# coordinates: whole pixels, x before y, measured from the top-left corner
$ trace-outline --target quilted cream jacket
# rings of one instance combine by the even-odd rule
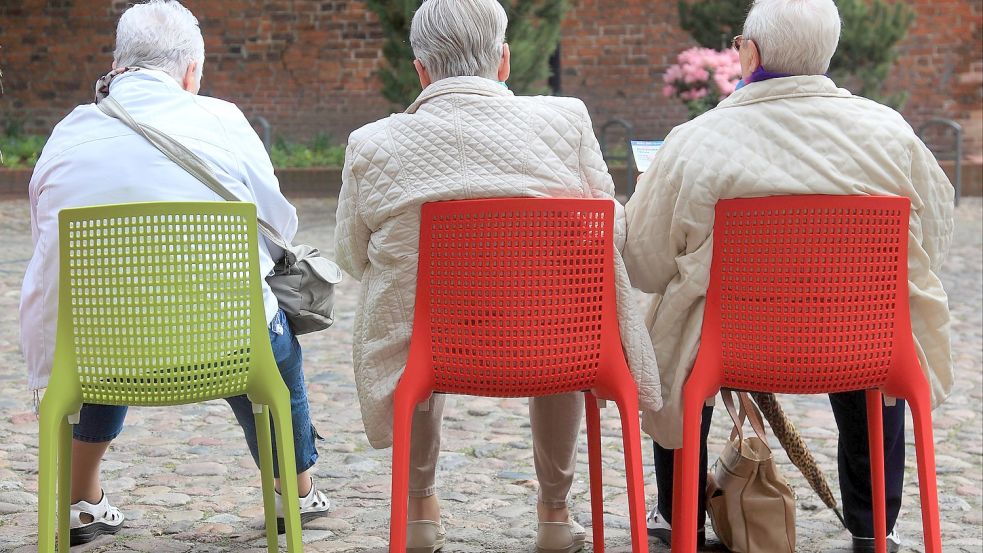
[[[945,399],[953,383],[947,298],[938,275],[951,239],[953,188],[933,156],[896,111],[838,88],[824,76],[800,76],[758,82],[740,89],[707,114],[672,130],[626,207],[629,234],[623,254],[633,285],[656,295],[647,318],[661,373],[665,406],[661,412],[646,414],[645,428],[653,429],[656,438],[665,448],[681,447],[681,391],[683,382],[693,365],[699,344],[712,247],[713,210],[718,199],[793,194],[866,195],[901,195],[911,199],[909,230],[909,302],[918,356],[930,384],[935,405]]]
[[[366,434],[373,447],[382,448],[392,444],[392,396],[407,359],[415,298],[420,205],[431,201],[515,196],[546,197],[613,198],[614,189],[583,103],[578,99],[551,97],[517,97],[496,82],[477,77],[459,77],[439,80],[426,88],[406,113],[396,114],[354,131],[349,140],[337,213],[336,254],[339,265],[362,283],[355,323],[353,357],[355,375]],[[626,271],[619,253],[616,260],[620,323],[624,347],[639,389],[642,410],[655,410],[661,406],[661,391],[654,352],[640,312],[636,312]],[[624,211],[616,201],[617,215],[616,244],[620,250],[624,240]]]

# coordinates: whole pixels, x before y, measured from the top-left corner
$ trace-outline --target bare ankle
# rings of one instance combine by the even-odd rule
[[[537,505],[537,511],[539,522],[567,522],[569,519],[569,510],[567,506],[554,507],[540,502]]]

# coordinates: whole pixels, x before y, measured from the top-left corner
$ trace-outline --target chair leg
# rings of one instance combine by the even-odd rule
[[[272,402],[270,408],[273,418],[279,465],[281,496],[285,522],[285,536],[289,553],[302,553],[303,549],[302,541],[296,467],[289,396],[285,386],[277,392],[277,401]]]
[[[926,386],[922,386],[909,400],[913,423],[922,512],[922,520],[926,553],[941,553],[942,549],[934,444],[931,411],[931,399]]]
[[[390,553],[406,553],[407,528],[410,449],[412,429],[412,422],[414,411],[418,406],[412,393],[397,389],[394,402],[393,441],[391,505],[390,532],[390,540],[389,549]]]
[[[683,449],[675,454],[674,473],[674,491],[672,521],[672,553],[695,553],[697,545],[697,517],[699,485],[700,430],[701,416],[704,399],[684,388],[683,401]]]
[[[636,390],[633,386],[630,393],[623,393],[618,402],[622,425],[624,455],[629,505],[629,511],[633,553],[648,553],[648,538],[645,520],[645,495],[641,456],[641,436],[638,403]]]
[[[587,429],[589,475],[592,515],[593,551],[597,553],[604,553],[604,501],[602,479],[602,471],[600,441],[600,413],[596,396],[590,392],[584,392]]]
[[[275,502],[275,488],[273,464],[273,448],[270,427],[270,419],[269,410],[266,406],[254,403],[253,408],[258,448],[260,459],[260,467],[268,551],[274,553],[278,551],[278,532]]]
[[[70,521],[71,487],[72,443],[72,426],[68,421],[67,417],[62,417],[59,424],[59,441],[57,458],[58,468],[58,479],[57,483],[58,497],[56,504],[57,516],[57,545],[60,553],[68,553],[70,549]]]
[[[46,394],[41,406],[39,426],[39,450],[38,459],[39,463],[38,504],[38,553],[54,553],[55,545],[57,489],[59,470],[59,458],[64,458],[59,451],[61,443],[61,424],[65,416]]]
[[[866,390],[867,421],[868,431],[869,455],[871,478],[871,493],[873,509],[873,523],[875,543],[875,548],[878,553],[886,553],[886,531],[887,527],[886,516],[886,500],[884,458],[884,447],[882,401],[881,393],[878,389]]]

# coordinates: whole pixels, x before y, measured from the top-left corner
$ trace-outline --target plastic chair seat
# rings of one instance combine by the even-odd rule
[[[886,552],[886,529],[882,404],[881,393],[908,400],[914,422],[926,552],[940,553],[941,547],[929,386],[917,358],[911,328],[907,281],[910,200],[900,197],[802,195],[720,200],[715,207],[713,254],[699,351],[693,368],[683,387],[683,448],[676,452],[674,512],[673,553],[695,552],[701,407],[723,387],[748,391],[805,394],[866,390],[874,509],[874,527],[885,529],[875,537],[878,551]]]
[[[255,204],[235,202],[153,202],[64,209],[59,212],[60,269],[57,332],[51,380],[40,408],[38,552],[54,552],[56,511],[58,551],[68,552],[72,435],[69,419],[75,419],[83,403],[138,406],[179,405],[245,394],[254,403],[269,551],[278,550],[270,422],[272,417],[279,459],[288,551],[302,551],[289,392],[280,375],[269,341],[260,280]]]
[[[413,409],[435,392],[498,397],[531,397],[579,391],[585,392],[593,521],[594,551],[603,552],[603,499],[601,491],[599,408],[594,393],[617,402],[622,422],[633,552],[647,552],[637,390],[624,358],[616,310],[614,260],[614,203],[608,200],[507,198],[426,203],[421,209],[417,286],[413,330],[408,361],[395,392],[392,501],[390,551],[404,553],[406,544],[409,453]]]

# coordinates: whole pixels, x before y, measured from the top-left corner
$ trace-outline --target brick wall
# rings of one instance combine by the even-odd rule
[[[203,30],[206,52],[202,92],[236,102],[249,117],[263,116],[273,124],[274,133],[297,139],[307,139],[317,133],[329,133],[342,142],[352,129],[389,113],[388,103],[379,95],[374,73],[381,59],[381,29],[362,1],[269,0],[261,3],[248,0],[184,0],[184,4],[196,14]],[[116,21],[129,1],[7,0],[0,2],[0,57],[5,93],[0,99],[0,121],[21,121],[28,132],[46,132],[78,103],[91,101],[93,81],[110,69]]]
[[[929,119],[940,117],[954,119],[962,125],[964,134],[964,152],[977,163],[983,161],[983,0],[964,1],[942,0],[917,0],[917,18],[905,41],[901,44],[899,61],[893,69],[887,84],[892,90],[908,90],[910,97],[903,110],[904,115],[916,128]]]
[[[263,116],[273,124],[275,134],[304,140],[322,131],[342,141],[352,129],[390,113],[389,105],[379,94],[375,71],[381,61],[382,32],[363,0],[264,0],[185,0],[185,4],[199,16],[205,38],[207,58],[202,92],[235,101],[249,117]],[[598,126],[615,117],[631,121],[638,137],[658,137],[686,118],[681,104],[661,98],[661,74],[679,50],[694,44],[677,26],[676,2],[641,0],[570,0],[573,6],[565,21],[561,46],[561,92],[585,99]],[[45,132],[78,103],[90,101],[92,82],[111,65],[115,21],[128,2],[117,0],[5,0],[0,3],[0,65],[5,93],[0,99],[0,131],[7,122],[19,122],[30,132]],[[890,90],[909,90],[910,98],[904,112],[915,127],[931,117],[951,117],[964,125],[969,155],[983,158],[983,0],[912,0],[918,16],[911,34],[901,46],[902,56],[889,81]]]

